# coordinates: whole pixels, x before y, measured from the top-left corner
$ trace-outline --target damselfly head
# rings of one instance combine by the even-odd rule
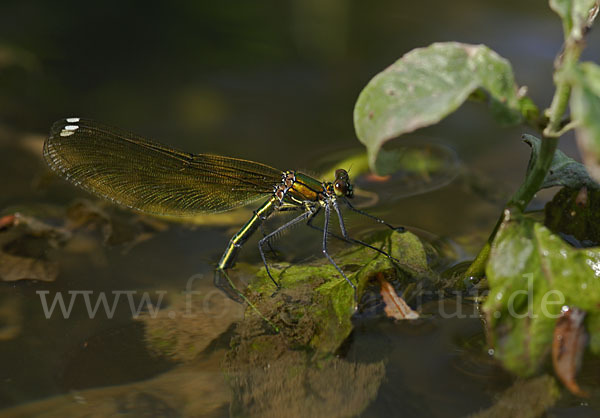
[[[350,198],[353,196],[353,187],[350,181],[349,176],[347,171],[343,169],[336,169],[335,174],[334,189],[337,196],[344,196]]]

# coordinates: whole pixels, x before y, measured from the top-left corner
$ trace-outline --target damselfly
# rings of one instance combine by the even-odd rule
[[[230,297],[238,301],[246,299],[228,277],[226,270],[232,267],[241,247],[269,216],[275,212],[295,210],[300,211],[299,215],[260,239],[258,248],[269,276],[278,288],[280,284],[272,277],[265,255],[265,249],[273,238],[285,230],[302,222],[323,232],[322,253],[353,289],[356,298],[356,287],[328,253],[328,236],[364,245],[391,258],[387,253],[362,241],[350,238],[345,227],[340,207],[340,202],[352,210],[396,230],[404,230],[392,226],[380,219],[353,207],[348,200],[353,197],[353,188],[346,170],[338,169],[332,182],[320,181],[298,171],[282,171],[263,164],[246,160],[215,155],[186,153],[154,142],[126,131],[81,118],[68,118],[55,122],[44,145],[44,157],[51,168],[72,183],[104,198],[145,213],[176,216],[189,216],[199,213],[214,213],[229,210],[263,198],[268,198],[254,213],[250,220],[232,237],[215,270],[214,283]],[[332,211],[338,216],[341,237],[330,231],[330,219]],[[324,228],[312,225],[312,221],[320,211],[324,212]]]

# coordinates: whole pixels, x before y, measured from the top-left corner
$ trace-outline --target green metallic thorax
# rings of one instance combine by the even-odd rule
[[[281,184],[274,185],[274,192],[273,196],[255,211],[251,219],[244,225],[240,229],[231,239],[228,246],[220,260],[217,267],[219,269],[226,269],[232,267],[235,261],[237,254],[242,246],[253,233],[258,229],[260,225],[269,215],[283,204],[302,206],[307,202],[317,202],[322,200],[326,193],[326,187],[327,185],[307,175],[296,172],[289,171],[283,173]]]
[[[295,181],[287,192],[286,197],[290,202],[290,200],[295,203],[299,203],[309,201],[315,202],[323,198],[324,191],[324,187],[323,183],[309,176],[302,173],[296,172],[295,175]]]

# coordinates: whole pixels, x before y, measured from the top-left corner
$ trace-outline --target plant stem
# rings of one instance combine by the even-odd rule
[[[506,205],[505,209],[515,209],[522,213],[540,188],[551,165],[558,141],[558,137],[552,138],[545,137],[542,141],[539,155],[527,175],[524,182],[512,197]],[[488,258],[491,250],[491,245],[501,224],[505,219],[506,210],[504,210],[486,243],[464,274],[465,278],[475,277],[479,278],[484,276]]]
[[[540,152],[527,173],[525,180],[508,202],[486,243],[464,274],[463,278],[482,278],[485,274],[485,270],[491,249],[491,245],[501,224],[504,220],[508,209],[515,209],[519,212],[523,212],[542,185],[553,159],[556,150],[559,136],[565,131],[561,127],[561,120],[567,108],[571,92],[571,86],[567,78],[563,76],[566,70],[572,68],[576,64],[583,49],[583,44],[579,42],[572,43],[568,41],[563,54],[558,61],[554,77],[556,88],[550,107],[547,111],[548,123],[543,132]]]

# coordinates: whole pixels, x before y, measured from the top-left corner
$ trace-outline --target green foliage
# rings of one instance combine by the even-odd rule
[[[596,14],[590,12],[597,2],[596,0],[550,0],[549,2],[550,6],[561,18],[563,22],[563,29],[566,39],[581,40],[584,34],[585,28],[590,26]]]
[[[511,124],[522,121],[522,109],[531,112],[531,101],[521,101],[509,62],[484,45],[452,43],[437,43],[425,48],[416,49],[408,53],[392,65],[373,78],[360,94],[354,110],[354,121],[358,138],[368,148],[370,168],[375,169],[377,157],[382,145],[387,141],[402,134],[436,123],[457,109],[473,93],[483,88],[489,96],[495,114],[501,122]]]
[[[288,336],[287,345],[306,348],[320,356],[332,354],[349,335],[352,329],[351,317],[354,313],[354,303],[353,290],[346,281],[325,258],[314,264],[279,264],[272,266],[271,272],[282,288],[277,290],[263,268],[248,286],[248,297],[256,306],[259,311],[269,318],[281,329],[281,333]],[[400,261],[400,265],[393,263],[380,253],[363,246],[355,246],[344,252],[336,254],[336,263],[347,273],[350,280],[357,285],[359,297],[368,281],[380,272],[393,279],[408,281],[425,276],[431,277],[435,276],[428,267],[427,252],[419,238],[410,232],[399,233],[394,232],[378,235],[371,244],[377,248],[381,248]]]
[[[483,308],[488,321],[490,339],[498,357],[508,369],[519,375],[526,376],[532,375],[539,369],[551,347],[555,322],[563,306],[575,306],[587,312],[589,322],[598,323],[600,312],[600,248],[574,249],[544,226],[529,219],[507,219],[501,226],[493,243],[486,274],[491,289]],[[597,341],[591,348],[598,353],[600,346]]]
[[[384,163],[393,159],[381,149],[384,143],[395,137],[438,122],[461,106],[467,98],[489,100],[492,112],[499,122],[507,124],[525,122],[543,132],[543,139],[524,134],[524,141],[533,148],[524,181],[509,201],[488,241],[465,273],[466,278],[481,278],[485,273],[491,291],[484,305],[490,341],[504,366],[519,375],[528,376],[538,371],[551,347],[556,319],[567,305],[586,311],[586,324],[594,354],[600,353],[600,248],[575,249],[551,231],[573,236],[586,245],[597,245],[600,228],[599,186],[600,174],[600,66],[593,63],[579,63],[586,35],[598,13],[599,0],[549,0],[550,6],[562,19],[565,42],[555,61],[554,81],[556,88],[551,104],[541,117],[537,106],[516,85],[510,63],[485,46],[454,43],[438,43],[411,51],[373,78],[359,95],[354,112],[355,127],[359,140],[367,147],[369,166],[376,171],[388,170]],[[522,213],[540,188],[565,187],[546,208],[546,226],[527,218]],[[585,165],[574,161],[557,149],[558,138],[574,127]],[[572,112],[568,118],[569,104]]]
[[[593,63],[588,62],[578,65],[570,74],[570,81],[572,84],[571,108],[573,113],[573,118],[578,124],[576,130],[578,143],[582,153],[584,161],[591,174],[597,181],[600,180],[600,67]]]
[[[600,187],[588,174],[584,165],[567,156],[561,150],[556,150],[549,170],[539,189],[561,186],[575,188],[586,187],[591,190],[598,190]],[[528,173],[536,162],[540,155],[541,146],[542,140],[532,135],[525,134],[523,137],[524,142],[531,146],[532,151],[528,167]]]

